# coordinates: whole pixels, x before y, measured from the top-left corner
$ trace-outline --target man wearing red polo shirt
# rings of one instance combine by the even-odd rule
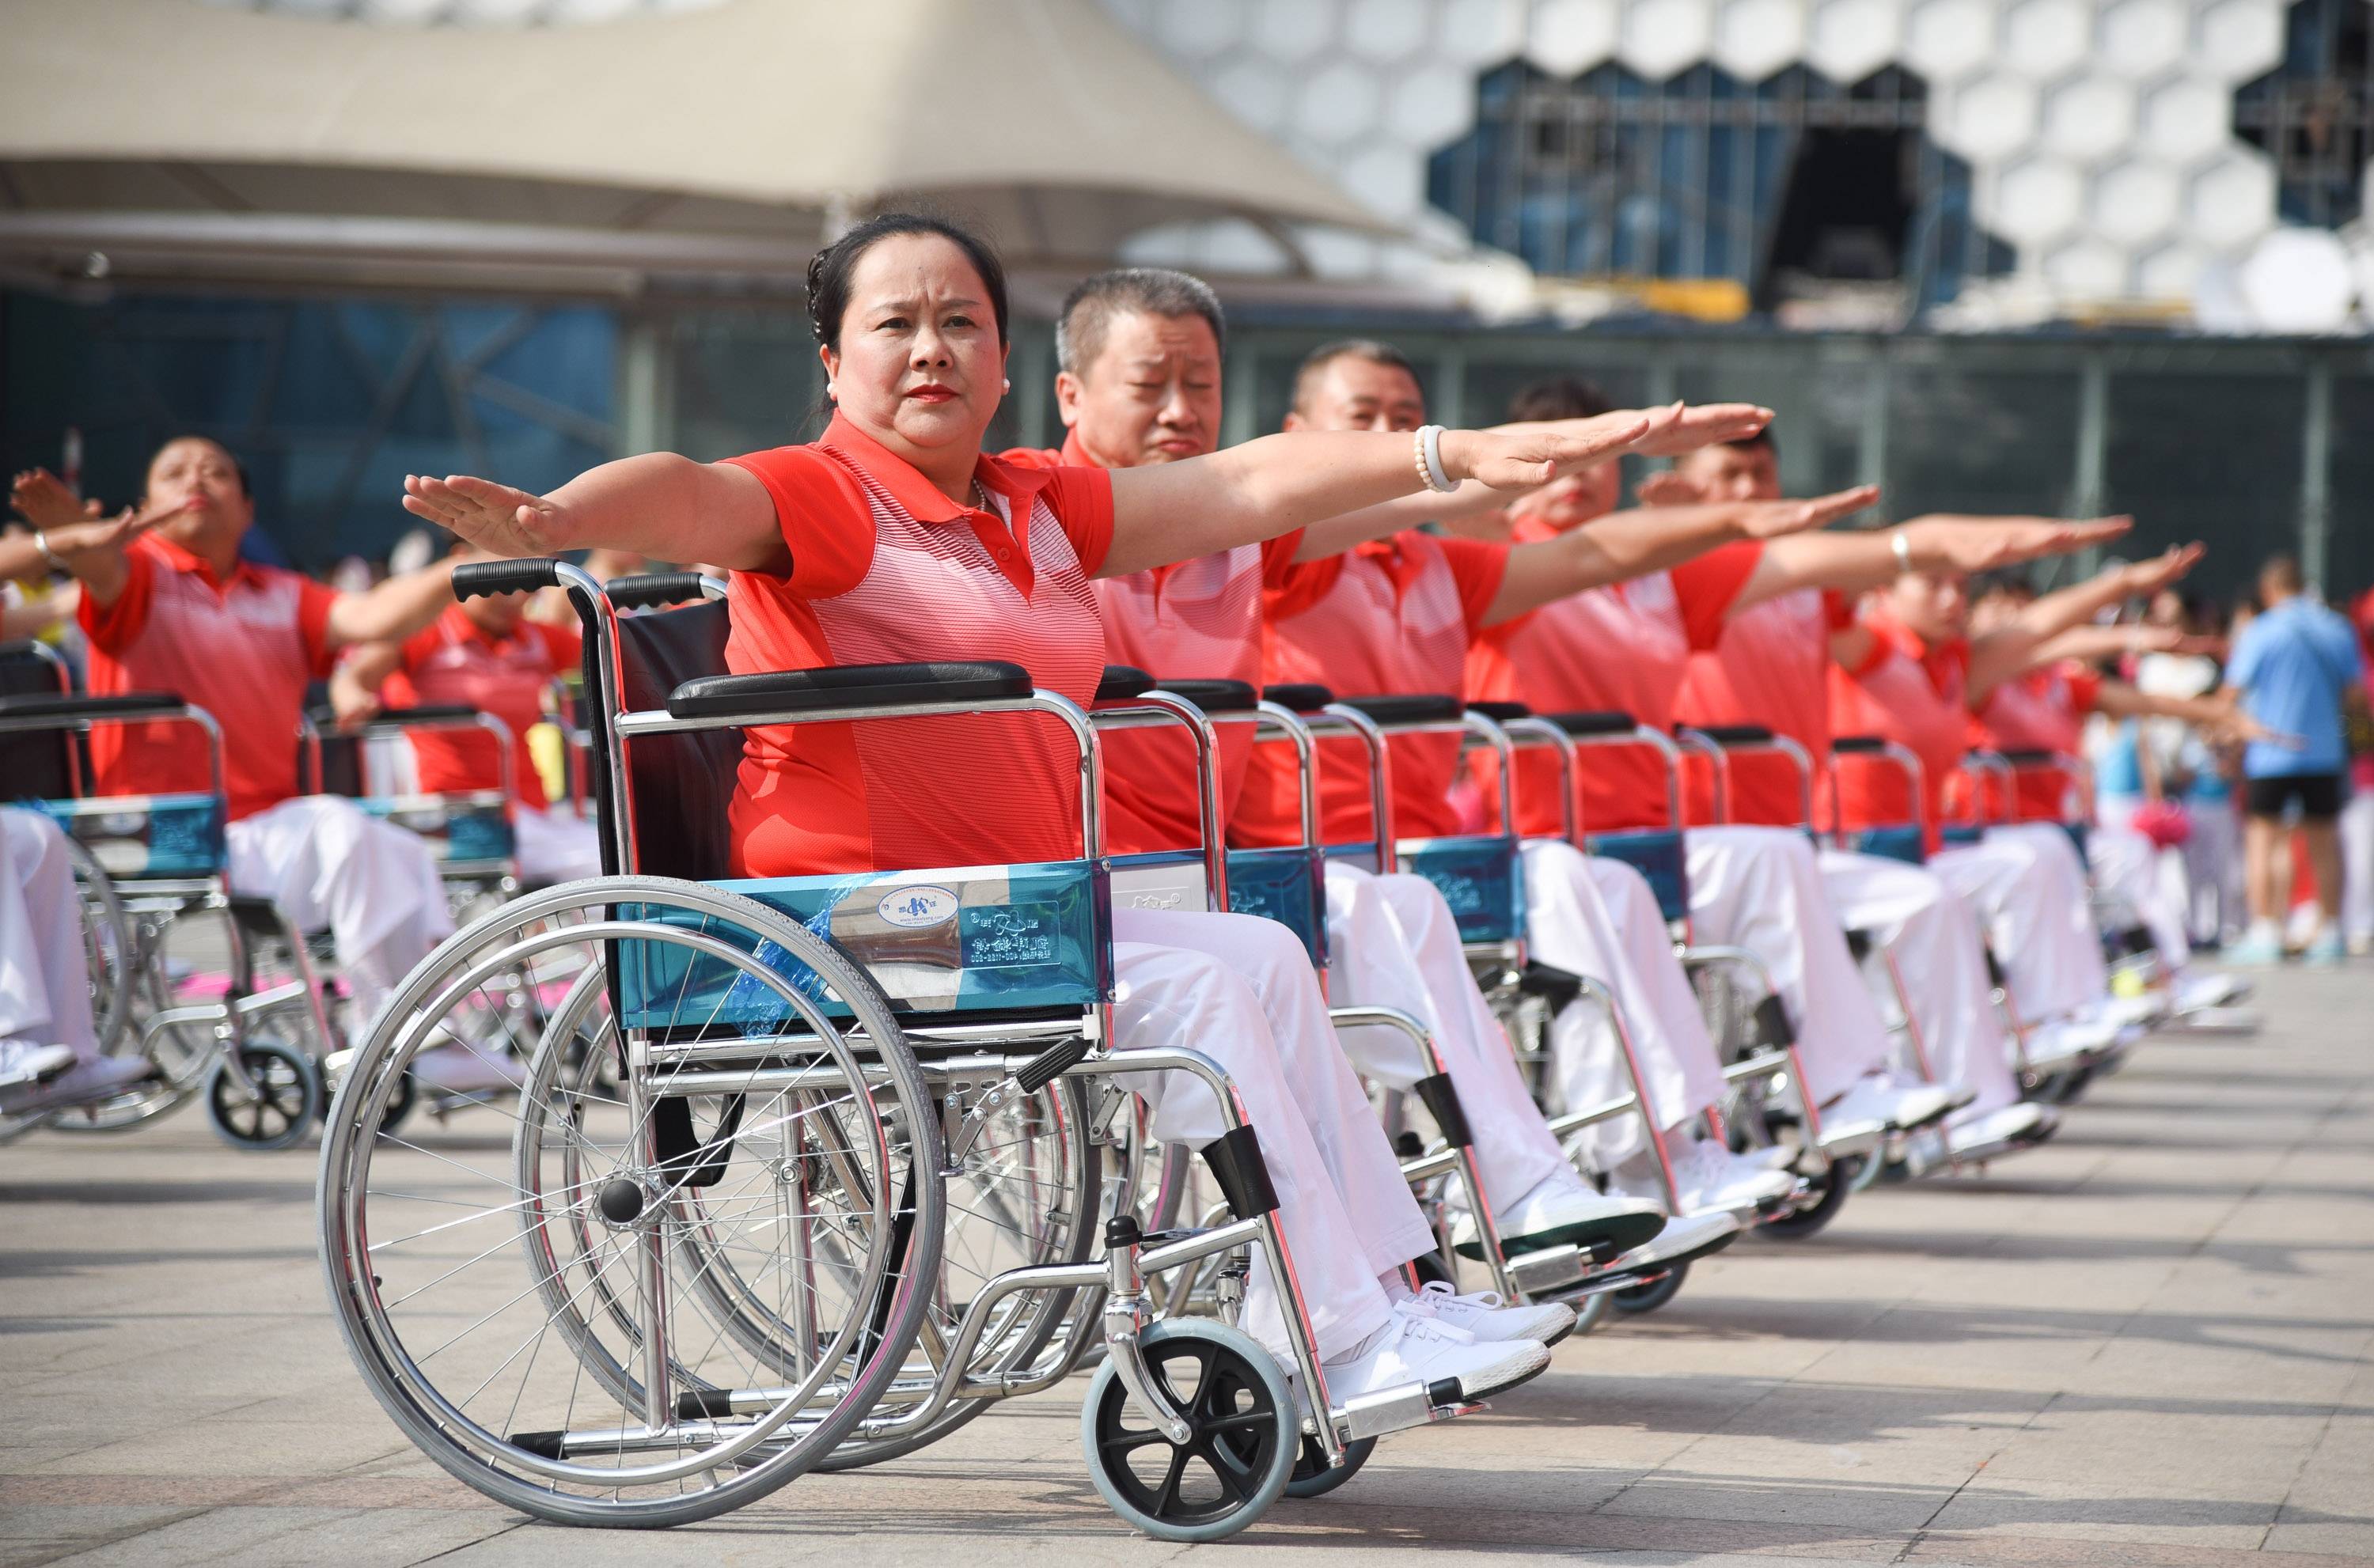
[[[401,977],[452,927],[435,862],[419,838],[370,818],[341,798],[298,796],[297,734],[307,684],[328,673],[335,653],[354,641],[409,636],[452,603],[449,566],[391,580],[363,594],[338,593],[295,573],[242,561],[239,549],[255,514],[243,469],[222,445],[202,437],[170,439],[151,458],[142,514],[154,526],[137,534],[84,524],[80,504],[57,481],[39,473],[18,483],[16,503],[36,524],[51,565],[74,576],[83,587],[78,620],[90,643],[89,687],[94,694],[169,691],[211,714],[221,728],[230,884],[240,893],[274,899],[303,930],[330,929],[352,1000],[348,1033],[359,1036]],[[135,795],[185,790],[207,774],[203,741],[189,725],[113,725],[93,735],[93,762],[100,792]],[[424,1075],[440,1083],[443,1059],[429,1052]],[[468,1062],[454,1061],[461,1077],[483,1075]]]

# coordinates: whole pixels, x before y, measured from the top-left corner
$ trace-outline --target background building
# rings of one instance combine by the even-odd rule
[[[471,469],[546,486],[609,452],[669,445],[706,456],[804,435],[817,389],[797,287],[808,252],[852,212],[918,196],[987,220],[1015,261],[1022,326],[1008,434],[1052,439],[1050,312],[1073,277],[1118,259],[1172,262],[1213,275],[1240,325],[1229,370],[1232,435],[1274,427],[1295,358],[1351,329],[1391,334],[1419,357],[1439,415],[1489,420],[1532,375],[1583,369],[1624,398],[1745,396],[1773,403],[1792,484],[1884,483],[1890,509],[2136,510],[2144,540],[2209,538],[2227,588],[2274,541],[2296,541],[2337,591],[2374,579],[2362,201],[2374,116],[2368,0],[22,0],[11,20],[26,87],[0,99],[0,458],[56,466],[76,431],[91,493],[121,498],[149,444],[183,427],[223,436],[255,469],[266,526],[296,559],[382,551],[406,521],[392,501],[402,472]],[[1009,114],[958,123],[978,99],[911,86],[994,78]]]

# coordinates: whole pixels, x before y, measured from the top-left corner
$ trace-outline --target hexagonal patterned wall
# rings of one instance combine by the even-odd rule
[[[1586,78],[1616,100],[1768,92],[1792,70],[1834,87],[1863,83],[1891,66],[1922,85],[1921,131],[1936,161],[1919,179],[1938,224],[1962,223],[1959,269],[1907,270],[1931,304],[1959,288],[2044,314],[2110,300],[2187,301],[2206,268],[2233,268],[2277,222],[2280,161],[2283,221],[2333,224],[2355,216],[2369,145],[2366,0],[1101,0],[1233,111],[1336,180],[1376,211],[1447,242],[1473,237],[1533,256],[1525,235],[1566,223],[1557,265],[1733,276],[1768,294],[1767,280],[1733,253],[1740,243],[1769,255],[1783,216],[1776,205],[1740,201],[1754,179],[1729,190],[1698,180],[1698,244],[1657,254],[1659,188],[1557,196],[1519,181],[1506,200],[1461,205],[1455,183],[1428,177],[1442,152],[1489,138],[1494,92]],[[1322,271],[1374,271],[1394,256],[1355,243],[1314,252]],[[1551,154],[1589,164],[1591,146],[1489,149],[1508,165]],[[1236,237],[1235,256],[1284,258],[1267,236]],[[1898,238],[1898,250],[1939,252],[1935,230]],[[1666,152],[1692,138],[1668,125]]]

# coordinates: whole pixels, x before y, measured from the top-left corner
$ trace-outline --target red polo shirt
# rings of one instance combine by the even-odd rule
[[[1099,469],[1027,467],[981,454],[973,470],[993,503],[985,511],[953,502],[915,469],[838,415],[819,441],[730,459],[766,484],[793,564],[789,575],[734,572],[728,666],[736,673],[918,661],[1007,661],[1026,667],[1036,684],[1088,705],[1107,660],[1089,582],[1110,546],[1113,521],[1110,476]],[[1071,735],[1052,719],[1015,714],[748,730],[732,819],[737,871],[747,875],[787,875],[1071,859],[1079,855],[1076,753]]]
[[[527,621],[504,637],[489,637],[458,603],[403,645],[399,668],[390,679],[387,695],[392,706],[455,704],[473,708],[502,720],[513,736],[512,779],[519,799],[541,807],[546,799],[525,736],[544,717],[543,696],[555,678],[579,662],[582,638],[575,629]],[[429,793],[495,789],[500,780],[489,738],[455,731],[420,731],[412,735],[419,788]]]

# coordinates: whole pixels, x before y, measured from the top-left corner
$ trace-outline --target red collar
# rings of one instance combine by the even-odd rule
[[[219,594],[234,584],[263,585],[266,580],[262,570],[243,558],[235,561],[229,583],[218,579],[210,563],[167,538],[152,532],[137,542],[140,546],[152,550],[159,558],[161,564],[179,573],[196,576]]]
[[[950,499],[917,470],[837,413],[818,441],[864,471],[914,520],[928,524],[972,521],[991,516]],[[1010,464],[982,452],[975,458],[974,476],[986,489],[1005,498],[1017,521],[1027,514],[1029,499],[1052,482],[1052,471]]]

